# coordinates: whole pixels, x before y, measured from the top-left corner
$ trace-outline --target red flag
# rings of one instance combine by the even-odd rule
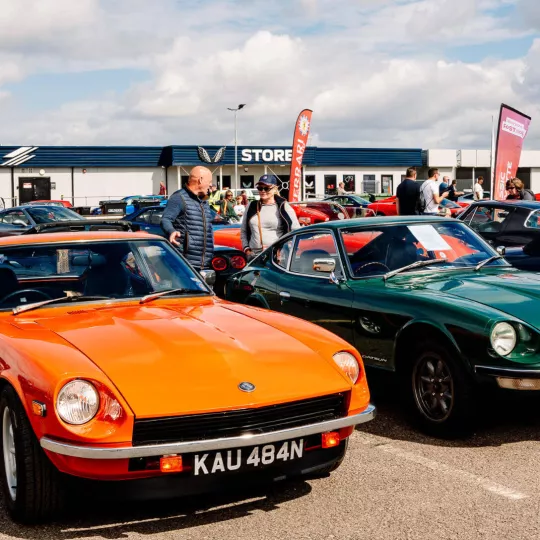
[[[493,192],[493,198],[496,200],[505,200],[507,195],[506,188],[506,181],[516,176],[522,149],[524,139],[527,134],[531,119],[532,118],[506,105],[501,104],[495,155],[495,168]]]
[[[308,109],[304,109],[299,115],[296,123],[293,140],[291,167],[289,183],[289,202],[296,202],[300,200],[301,191],[302,169],[302,163],[304,154],[307,146],[307,142],[311,125],[312,110]]]

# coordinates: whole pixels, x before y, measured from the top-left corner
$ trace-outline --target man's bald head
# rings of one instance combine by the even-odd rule
[[[212,180],[212,175],[211,171],[207,168],[202,166],[195,166],[190,172],[188,181],[187,186],[191,191],[200,197],[206,196],[210,187]]]

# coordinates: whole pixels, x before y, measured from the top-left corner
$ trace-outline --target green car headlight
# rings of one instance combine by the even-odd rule
[[[517,342],[517,336],[516,331],[512,325],[506,322],[498,322],[493,328],[490,335],[490,341],[493,348],[499,355],[504,356],[508,355],[515,349]]]

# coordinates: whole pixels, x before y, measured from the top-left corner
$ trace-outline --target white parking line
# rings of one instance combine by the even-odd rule
[[[528,495],[502,485],[489,479],[445,464],[408,451],[403,450],[391,444],[381,444],[385,439],[374,437],[364,434],[360,434],[360,443],[372,446],[377,449],[394,455],[398,457],[418,464],[435,471],[464,480],[470,483],[475,484],[492,493],[513,500],[521,500],[529,497]]]

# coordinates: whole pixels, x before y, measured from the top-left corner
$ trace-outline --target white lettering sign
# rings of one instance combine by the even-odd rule
[[[291,162],[292,158],[292,149],[255,149],[243,149],[241,153],[241,162]]]

